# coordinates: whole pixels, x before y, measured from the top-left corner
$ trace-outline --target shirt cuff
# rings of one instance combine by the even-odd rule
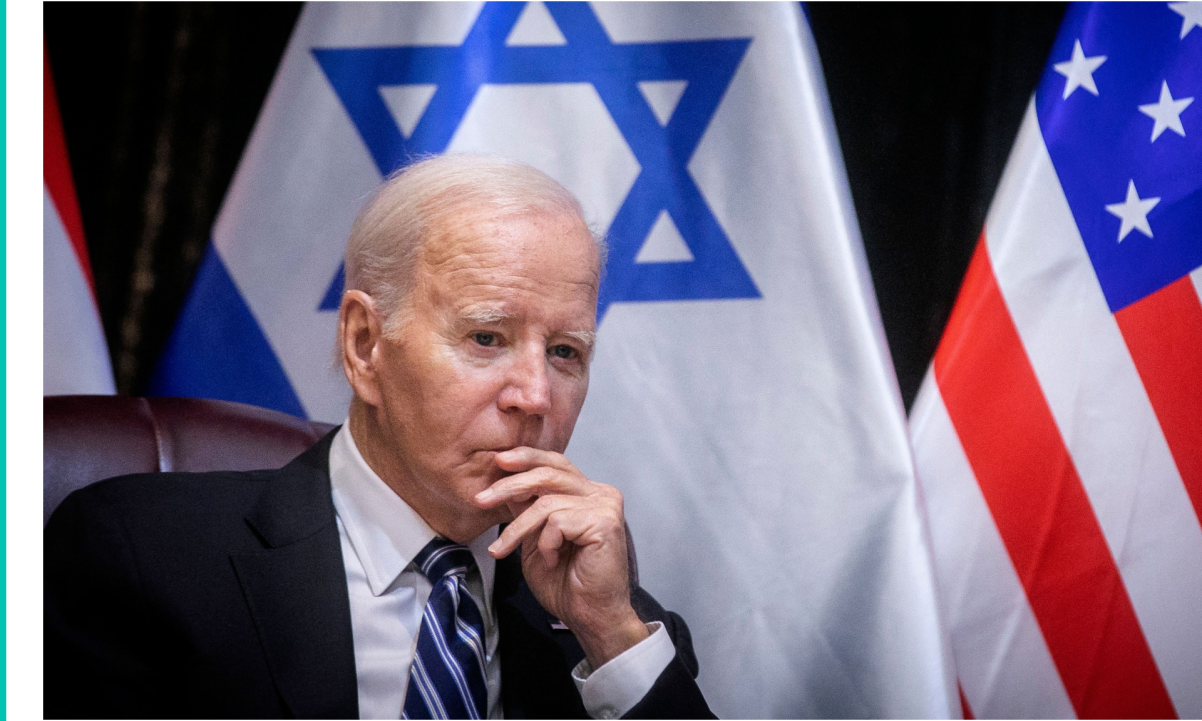
[[[662,622],[647,623],[650,636],[594,670],[585,658],[572,671],[573,679],[581,696],[586,711],[592,718],[613,719],[623,716],[643,698],[676,654],[676,650]]]

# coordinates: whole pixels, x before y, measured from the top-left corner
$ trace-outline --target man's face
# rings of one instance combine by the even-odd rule
[[[493,463],[494,454],[520,445],[561,452],[566,448],[586,395],[599,277],[597,246],[579,218],[566,214],[533,213],[495,220],[479,215],[435,231],[419,256],[412,293],[401,310],[404,320],[397,340],[381,340],[379,374],[382,416],[395,447],[398,470],[443,503],[481,517],[479,531],[509,518],[504,510],[481,511],[471,499],[504,475]]]

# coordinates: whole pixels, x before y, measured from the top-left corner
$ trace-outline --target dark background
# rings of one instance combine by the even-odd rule
[[[48,3],[44,6],[44,39],[57,91],[105,328],[120,393],[142,393],[178,314],[209,238],[209,232],[299,12],[299,3],[100,4]],[[890,348],[906,407],[910,406],[940,336],[1007,157],[1064,12],[1064,3],[994,4],[811,3],[806,9],[820,54],[852,192]]]

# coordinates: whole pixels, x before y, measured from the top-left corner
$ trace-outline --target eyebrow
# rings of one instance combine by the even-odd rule
[[[460,314],[461,319],[468,322],[482,324],[495,324],[512,318],[512,315],[499,308],[495,307],[484,306],[482,307],[470,307],[463,310]]]
[[[497,307],[485,306],[474,306],[463,309],[459,314],[460,318],[467,323],[486,325],[500,323],[512,319],[513,315]],[[582,331],[562,331],[561,335],[574,339],[586,347],[590,356],[596,344],[596,333],[592,331]]]
[[[585,345],[590,355],[595,345],[596,340],[596,336],[595,332],[589,331],[564,331],[563,335],[574,339]]]

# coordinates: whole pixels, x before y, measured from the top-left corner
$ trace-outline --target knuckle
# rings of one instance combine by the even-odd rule
[[[611,510],[620,516],[623,514],[624,503],[622,497],[620,495],[606,497],[603,501],[603,505]]]
[[[600,497],[607,500],[621,502],[622,498],[622,494],[616,487],[602,483],[593,482],[595,489],[595,493]]]

